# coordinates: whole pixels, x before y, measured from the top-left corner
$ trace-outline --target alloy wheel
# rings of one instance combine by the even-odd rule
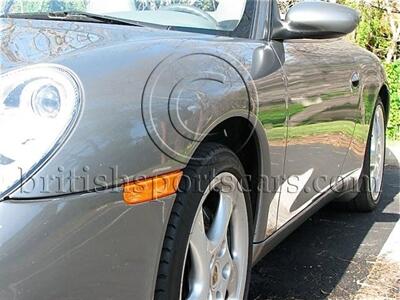
[[[376,201],[378,200],[382,186],[383,178],[384,165],[385,151],[385,125],[383,109],[381,105],[378,105],[375,113],[373,123],[371,140],[370,147],[370,189],[373,200]]]
[[[190,234],[186,254],[185,265],[181,283],[181,299],[242,299],[245,291],[248,263],[248,246],[249,240],[247,211],[245,197],[242,188],[237,179],[233,174],[225,172],[214,178],[205,191],[196,214]]]

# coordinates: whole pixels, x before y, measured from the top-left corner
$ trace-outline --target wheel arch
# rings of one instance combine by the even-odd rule
[[[254,240],[256,241],[265,237],[265,231],[267,224],[266,218],[268,210],[268,203],[264,201],[264,193],[262,189],[261,180],[262,176],[271,174],[269,155],[269,147],[264,128],[255,116],[232,115],[220,121],[210,129],[206,136],[197,146],[197,149],[202,143],[215,142],[219,143],[231,149],[239,158],[245,170],[250,189],[250,194],[253,212]]]
[[[390,93],[388,85],[386,83],[384,84],[383,84],[378,94],[384,106],[385,110],[385,115],[386,121],[385,119],[386,125],[385,123],[386,127],[388,125],[390,109]]]

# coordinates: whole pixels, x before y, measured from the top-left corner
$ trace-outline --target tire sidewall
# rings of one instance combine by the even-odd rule
[[[384,175],[385,171],[385,167],[383,167],[382,179],[381,188],[378,196],[375,201],[372,195],[371,190],[370,175],[371,177],[370,160],[372,135],[375,117],[378,107],[382,109],[385,120],[386,118],[386,114],[384,106],[380,99],[378,101],[373,112],[372,121],[368,137],[367,147],[365,157],[361,181],[362,183],[359,197],[356,200],[356,204],[358,209],[364,211],[371,211],[375,209],[379,203],[381,199],[382,195]],[[383,163],[385,164],[386,155],[386,151],[384,151]],[[384,149],[386,149],[386,137],[384,140]],[[386,136],[386,126],[384,126],[384,133]]]
[[[248,221],[248,232],[249,236],[247,276],[245,288],[245,300],[247,297],[250,280],[249,281],[252,259],[252,249],[253,227],[252,209],[248,186],[244,170],[239,160],[235,154],[227,148],[217,144],[213,147],[209,144],[206,145],[216,150],[200,160],[189,163],[184,172],[170,218],[169,227],[176,227],[174,228],[168,228],[176,231],[174,241],[169,241],[173,243],[169,265],[172,267],[167,272],[168,274],[167,283],[164,287],[166,297],[157,297],[157,299],[180,299],[181,287],[181,280],[183,275],[188,248],[190,232],[199,207],[203,199],[204,192],[210,184],[213,179],[220,174],[225,172],[233,174],[241,184],[245,197]],[[180,218],[171,219],[178,214]],[[164,242],[163,252],[165,252],[165,244],[168,240]]]

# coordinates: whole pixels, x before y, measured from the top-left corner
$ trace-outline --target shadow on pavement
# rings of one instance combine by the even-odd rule
[[[360,283],[366,278],[377,256],[400,216],[400,201],[399,197],[400,187],[400,174],[399,163],[396,167],[392,162],[391,166],[387,166],[384,181],[384,193],[378,209],[372,213],[350,213],[331,204],[323,209],[305,223],[254,267],[252,274],[249,299],[323,299],[327,298],[336,299],[350,299],[360,287]]]

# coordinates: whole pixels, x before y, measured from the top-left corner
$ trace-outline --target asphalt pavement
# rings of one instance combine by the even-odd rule
[[[388,147],[382,200],[377,210],[372,213],[351,213],[337,205],[328,205],[307,221],[253,268],[249,299],[263,300],[270,299],[302,299],[306,300],[317,299],[400,299],[400,247],[399,243],[400,223],[400,144],[393,144]],[[398,261],[385,260],[383,252],[392,252]]]

